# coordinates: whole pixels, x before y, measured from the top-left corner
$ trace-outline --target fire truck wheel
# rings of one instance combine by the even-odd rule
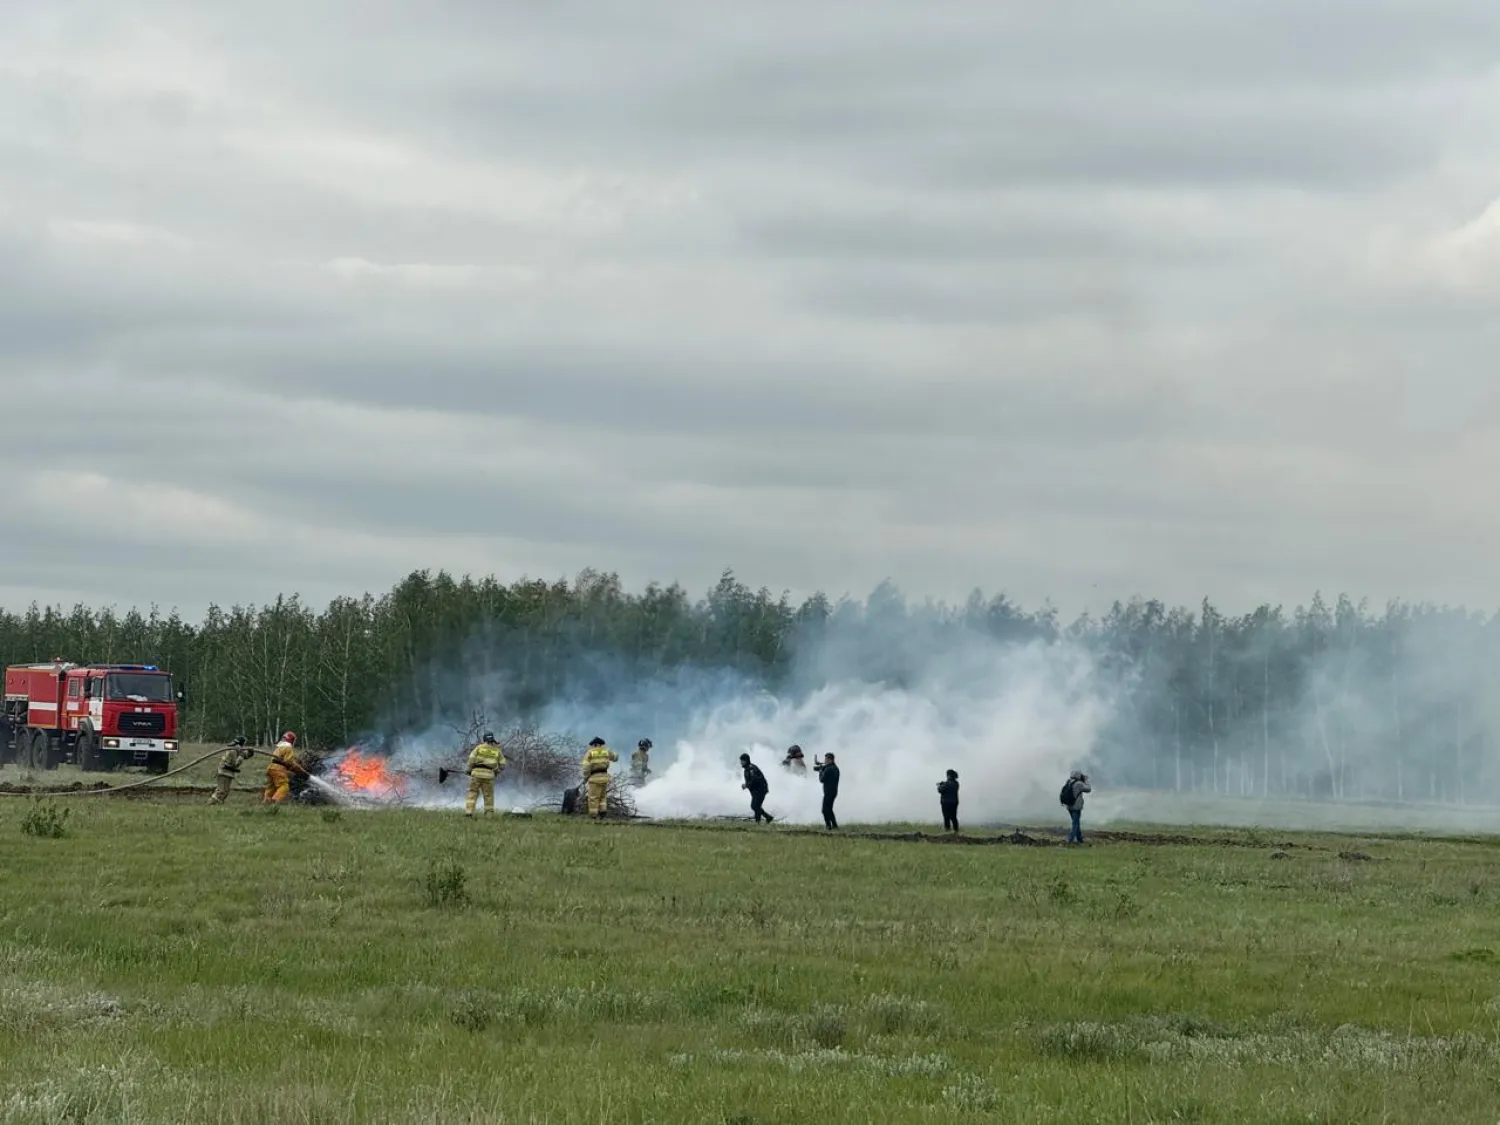
[[[90,772],[98,772],[106,768],[101,756],[98,737],[91,731],[85,730],[80,732],[76,746],[77,765],[81,771]]]
[[[31,751],[31,769],[38,771],[50,770],[55,768],[56,764],[51,753],[50,740],[47,734],[42,731],[36,731],[33,736]]]

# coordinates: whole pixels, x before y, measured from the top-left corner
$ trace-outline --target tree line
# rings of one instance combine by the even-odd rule
[[[1377,612],[1342,595],[1330,604],[1319,595],[1292,610],[1266,605],[1239,616],[1224,615],[1207,600],[1192,609],[1139,598],[1065,623],[1051,606],[1028,610],[1005,597],[973,593],[964,604],[911,603],[887,583],[863,601],[789,597],[747,587],[730,570],[700,599],[675,584],[627,592],[616,575],[587,570],[570,581],[476,579],[418,570],[380,596],[338,598],[319,611],[292,594],[259,606],[210,606],[201,622],[187,622],[176,612],[30,606],[22,612],[0,611],[0,660],[11,663],[53,659],[156,663],[173,672],[184,694],[184,737],[211,742],[244,733],[262,742],[291,727],[312,747],[344,746],[374,729],[416,729],[470,713],[466,683],[494,684],[509,718],[534,715],[555,699],[599,700],[633,682],[686,669],[713,670],[771,688],[808,680],[811,654],[838,648],[840,673],[898,685],[920,676],[925,655],[975,635],[999,646],[1066,641],[1087,648],[1117,704],[1094,753],[1112,784],[1248,795],[1292,794],[1398,800],[1480,800],[1500,792],[1489,688],[1500,669],[1500,619],[1459,609],[1392,602]]]

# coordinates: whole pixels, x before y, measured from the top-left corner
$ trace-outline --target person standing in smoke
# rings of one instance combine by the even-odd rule
[[[651,772],[649,764],[649,754],[654,744],[648,737],[639,741],[636,751],[631,755],[631,779],[633,786],[638,788],[646,784],[646,780]]]
[[[582,762],[582,770],[587,796],[587,808],[589,816],[596,820],[603,820],[608,806],[609,771],[611,763],[618,762],[618,757],[599,736],[590,741],[588,750]]]
[[[769,791],[768,781],[762,771],[751,760],[747,753],[742,753],[739,760],[744,776],[743,789],[749,792],[751,799],[751,808],[756,823],[772,823],[774,818],[763,810],[763,803]]]
[[[480,740],[472,749],[467,759],[466,770],[469,780],[465,803],[465,816],[473,819],[478,801],[482,798],[484,803],[484,817],[493,815],[495,781],[508,764],[493,732],[485,731]]]
[[[959,801],[959,782],[957,772],[949,768],[946,772],[946,780],[937,784],[938,791],[945,830],[950,830],[955,834],[959,832],[957,813]]]
[[[786,771],[794,776],[805,778],[807,770],[806,764],[801,747],[794,744],[788,749],[786,757],[781,764]]]
[[[1071,773],[1060,794],[1062,802],[1069,812],[1071,824],[1067,840],[1068,844],[1084,844],[1084,839],[1081,830],[1081,815],[1084,805],[1084,794],[1092,791],[1087,775],[1076,770]]]
[[[823,789],[822,813],[825,823],[825,827],[831,830],[839,828],[834,812],[834,803],[838,794],[840,775],[839,768],[835,763],[835,755],[827,752],[824,757],[824,762],[813,767],[818,772]]]

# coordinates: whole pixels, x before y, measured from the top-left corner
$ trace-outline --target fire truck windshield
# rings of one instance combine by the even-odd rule
[[[139,703],[167,703],[173,701],[172,682],[170,676],[155,674],[112,673],[106,676],[105,689],[105,699],[112,701],[127,701]]]

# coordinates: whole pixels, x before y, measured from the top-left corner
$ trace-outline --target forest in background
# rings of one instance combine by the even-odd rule
[[[1497,618],[1454,608],[1392,603],[1377,612],[1342,595],[1330,604],[1319,595],[1291,611],[1267,605],[1240,616],[1225,616],[1206,600],[1194,609],[1138,598],[1065,624],[1052,608],[1030,609],[976,591],[964,604],[911,603],[887,583],[862,601],[814,596],[801,602],[745,586],[730,571],[701,599],[674,584],[627,592],[615,575],[586,570],[571,581],[457,579],[443,572],[414,571],[384,595],[336,599],[320,612],[291,594],[264,606],[210,607],[201,623],[172,612],[31,606],[22,612],[0,611],[0,660],[9,663],[52,659],[157,663],[173,672],[185,694],[185,737],[209,742],[244,733],[264,743],[290,727],[313,747],[342,747],[376,730],[416,729],[472,713],[472,683],[502,684],[497,723],[534,716],[558,699],[603,701],[632,685],[693,670],[772,689],[814,688],[819,669],[806,658],[838,641],[838,675],[879,683],[917,683],[932,653],[977,636],[996,646],[1067,642],[1085,647],[1117,703],[1094,757],[1112,784],[1248,795],[1292,794],[1399,800],[1479,800],[1500,792],[1491,684],[1500,670]]]

